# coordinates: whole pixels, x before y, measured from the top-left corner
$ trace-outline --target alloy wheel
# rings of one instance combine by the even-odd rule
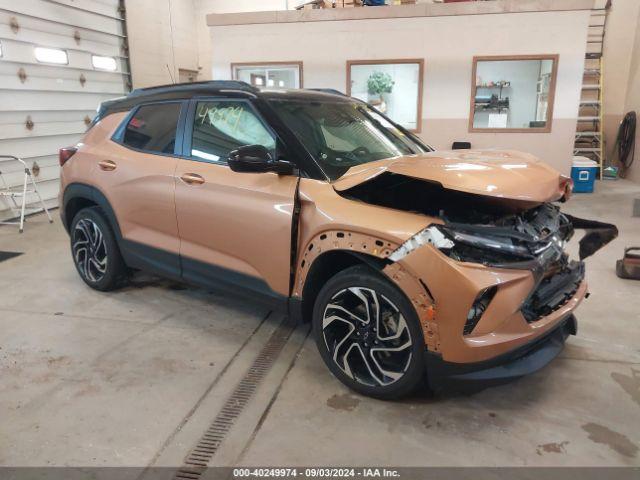
[[[388,299],[371,288],[351,287],[338,291],[331,299],[325,308],[323,316],[322,329],[325,344],[333,361],[347,376],[364,385],[371,386],[387,386],[399,380],[406,372],[410,364],[412,352],[412,338],[405,319],[396,306]]]
[[[75,262],[81,274],[87,279],[92,282],[98,282],[104,277],[107,267],[107,251],[104,236],[98,225],[90,219],[83,218],[76,223],[73,236],[72,250]]]

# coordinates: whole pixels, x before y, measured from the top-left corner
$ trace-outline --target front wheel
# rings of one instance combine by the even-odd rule
[[[328,281],[319,293],[314,307],[313,328],[317,346],[324,361],[335,376],[350,388],[368,396],[385,399],[397,398],[408,394],[424,383],[424,338],[416,312],[404,293],[377,272],[366,266],[355,266],[340,272]]]

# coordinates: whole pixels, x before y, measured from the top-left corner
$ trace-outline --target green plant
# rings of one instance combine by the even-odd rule
[[[369,94],[376,94],[380,95],[384,93],[391,93],[395,82],[389,74],[382,72],[377,71],[372,73],[369,77],[367,82],[368,90]]]

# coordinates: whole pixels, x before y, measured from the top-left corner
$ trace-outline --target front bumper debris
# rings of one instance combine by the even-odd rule
[[[534,290],[523,304],[521,308],[524,317],[529,323],[534,322],[550,314],[563,306],[574,297],[585,277],[585,267],[583,262],[574,262],[570,263],[564,268],[556,273],[540,279]]]

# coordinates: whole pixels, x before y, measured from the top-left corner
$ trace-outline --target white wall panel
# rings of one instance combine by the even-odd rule
[[[0,8],[4,10],[8,10],[24,16],[28,16],[77,27],[88,27],[92,30],[115,35],[123,35],[123,28],[122,21],[116,18],[107,17],[84,10],[81,3],[76,8],[43,0],[18,1],[14,0],[0,0]]]
[[[127,94],[130,81],[124,24],[119,8],[120,0],[22,0],[0,0],[0,39],[3,54],[0,58],[0,154],[22,157],[30,167],[38,166],[37,180],[43,197],[51,204],[55,204],[59,186],[58,148],[76,144],[86,129],[86,117],[93,118],[100,102]],[[65,65],[42,64],[37,61],[33,52],[36,46],[64,49],[67,53],[69,62]],[[1,162],[0,169],[9,184],[19,186],[22,180],[20,165],[15,162]],[[92,55],[110,56],[117,60],[117,72],[97,71],[92,64]],[[0,202],[0,220],[14,216],[7,203]],[[17,21],[18,29],[11,27],[12,18]],[[31,128],[27,128],[27,119],[34,123]],[[21,69],[27,78],[19,78]]]

